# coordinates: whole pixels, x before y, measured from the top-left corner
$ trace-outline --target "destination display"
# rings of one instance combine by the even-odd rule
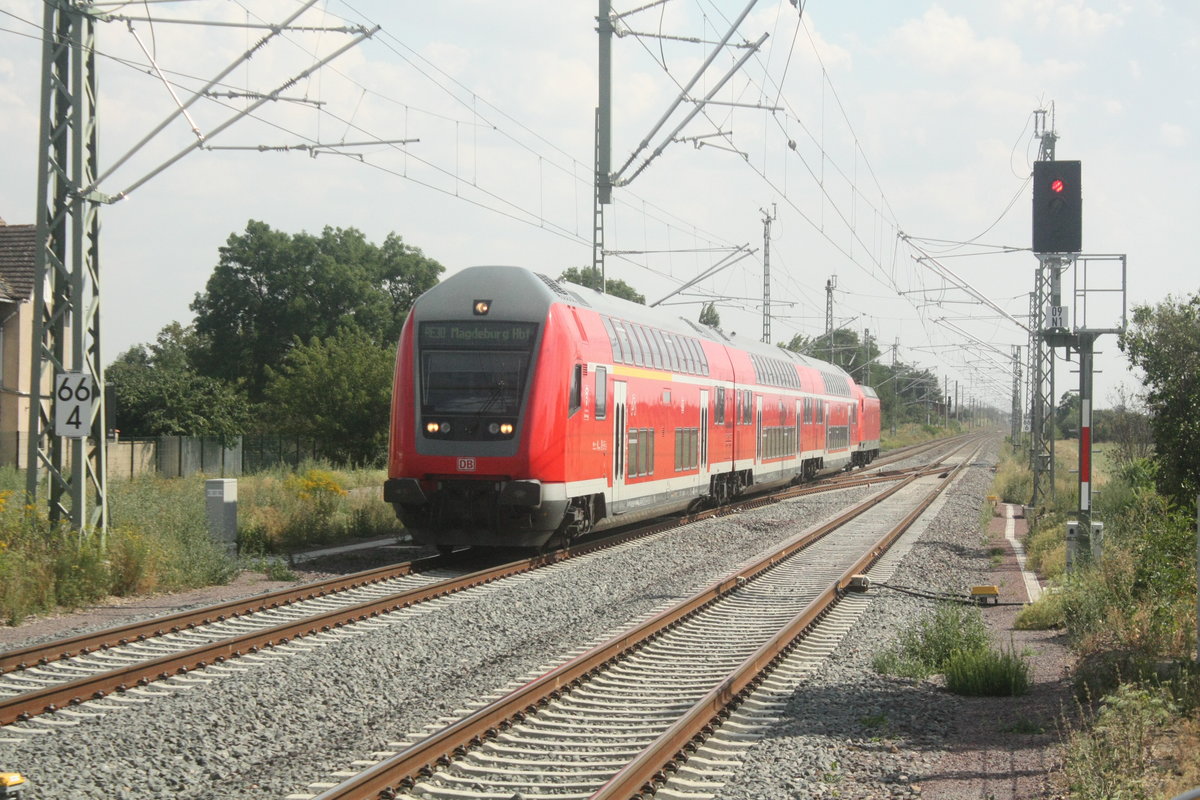
[[[452,347],[471,346],[479,348],[518,349],[530,349],[535,341],[538,327],[537,323],[526,323],[502,321],[472,321],[420,322],[418,328],[418,344],[422,347]]]

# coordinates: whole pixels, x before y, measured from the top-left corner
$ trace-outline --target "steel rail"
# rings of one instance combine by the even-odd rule
[[[457,755],[523,720],[525,716],[680,622],[727,595],[740,586],[882,502],[921,476],[911,475],[889,488],[849,509],[823,525],[792,538],[774,552],[696,593],[689,599],[563,664],[479,710],[316,796],[315,800],[362,800],[366,798],[392,798]],[[869,555],[877,559],[879,552],[876,546]]]
[[[51,642],[12,650],[0,653],[0,675],[34,666],[103,650],[156,636],[172,633],[245,615],[280,608],[296,602],[320,598],[331,594],[449,565],[446,556],[438,555],[407,562],[369,569],[351,574],[209,606],[131,623]]]
[[[740,704],[791,650],[802,636],[840,601],[853,576],[867,569],[902,536],[948,486],[954,481],[969,462],[969,457],[953,468],[902,521],[881,537],[873,547],[794,617],[787,625],[749,657],[727,678],[697,703],[592,796],[589,800],[622,800],[650,795],[687,756],[687,751],[703,741],[723,716]]]
[[[769,504],[805,494],[902,479],[904,474],[863,476],[836,484],[791,488],[773,496],[765,496],[585,542],[572,547],[485,569],[457,578],[401,592],[188,649],[176,653],[0,699],[0,727],[118,691],[185,673],[297,638],[323,632],[449,594],[607,547],[630,539],[675,528],[710,517]],[[436,556],[403,564],[377,568],[342,577],[149,620],[0,654],[0,674],[109,649],[132,642],[272,609],[454,563],[453,556]],[[929,468],[917,468],[916,475],[924,474]]]
[[[473,572],[463,576],[352,605],[178,652],[173,654],[7,698],[0,699],[0,726],[92,699],[99,699],[112,692],[181,674],[267,647],[284,644],[293,639],[333,630],[352,622],[363,621],[413,605],[544,566],[567,558],[572,554],[565,551],[537,556]]]
[[[296,602],[316,599],[331,594],[453,564],[453,557],[438,555],[399,564],[374,568],[339,577],[283,589],[219,604],[126,624],[50,642],[0,652],[0,675],[37,665],[44,666],[52,662],[151,638],[245,615],[280,608]],[[787,489],[784,498],[835,488],[862,484],[891,477],[881,474],[873,477],[795,489]],[[691,516],[690,521],[710,516],[711,512]],[[893,452],[900,452],[923,446],[915,445]]]

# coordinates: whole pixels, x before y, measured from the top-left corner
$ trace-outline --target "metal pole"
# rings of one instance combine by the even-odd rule
[[[99,230],[98,205],[80,189],[94,184],[97,168],[96,86],[94,64],[94,19],[72,0],[56,0],[45,3],[39,147],[37,230],[38,247],[35,259],[34,323],[31,344],[28,448],[26,455],[28,503],[36,503],[41,476],[47,477],[48,517],[53,521],[68,519],[78,533],[96,531],[103,538],[107,523],[103,371],[100,355]],[[66,447],[54,427],[57,404],[54,388],[57,377],[69,372],[88,378],[94,393],[86,435],[71,441],[69,467]]]
[[[771,335],[771,307],[770,284],[770,230],[774,215],[766,213],[763,209],[764,216],[763,220],[764,228],[763,273],[763,305],[762,342],[770,345]]]
[[[613,31],[610,0],[598,0],[597,29],[599,42],[598,53],[598,104],[596,114],[596,136],[594,210],[593,267],[600,274],[600,292],[606,292],[606,268],[604,254],[604,229],[603,206],[612,202],[611,158],[611,44]]]

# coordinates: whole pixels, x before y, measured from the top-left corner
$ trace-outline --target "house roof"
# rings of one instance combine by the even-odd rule
[[[35,281],[36,226],[32,224],[24,225],[6,225],[0,218],[0,300],[27,301],[32,298]]]

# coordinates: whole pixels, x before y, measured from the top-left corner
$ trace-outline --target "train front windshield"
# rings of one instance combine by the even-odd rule
[[[441,323],[423,322],[419,327],[421,404],[423,414],[516,416],[519,412],[537,329],[536,323],[486,322]]]
[[[529,358],[527,353],[433,351],[422,354],[422,410],[428,414],[472,414],[516,415],[519,409]]]

